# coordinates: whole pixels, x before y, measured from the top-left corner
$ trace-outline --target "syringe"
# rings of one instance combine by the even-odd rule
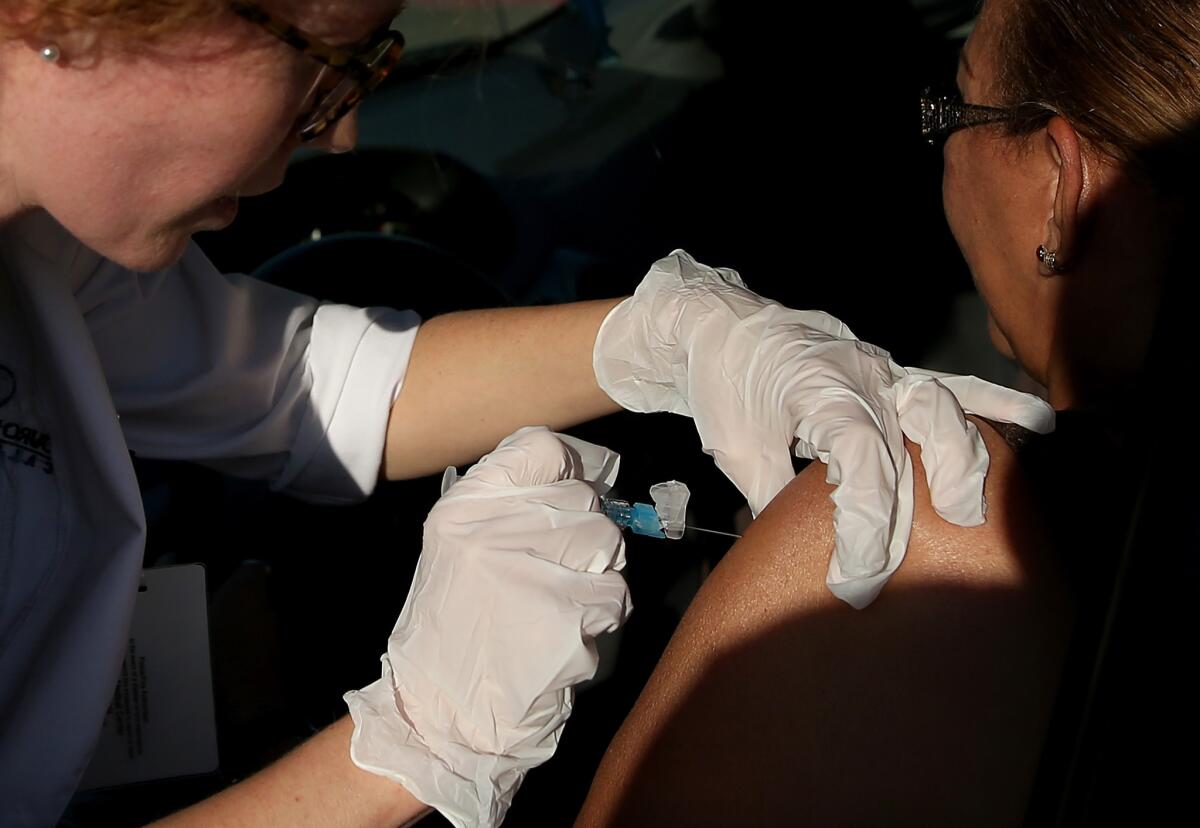
[[[619,526],[644,536],[677,540],[683,537],[685,529],[734,538],[742,538],[740,534],[708,529],[684,523],[682,519],[686,512],[686,506],[690,493],[686,485],[675,481],[668,481],[651,486],[650,495],[657,501],[661,500],[667,518],[661,517],[656,506],[645,503],[634,503],[616,498],[600,497],[602,512]],[[444,471],[440,493],[445,494],[458,480],[457,468],[451,466]]]
[[[663,523],[654,506],[644,503],[631,503],[621,499],[601,497],[602,512],[619,526],[630,529],[636,534],[651,537],[677,539],[683,537],[683,529],[687,529],[740,539],[741,535],[698,527],[693,525],[685,525],[665,531]]]

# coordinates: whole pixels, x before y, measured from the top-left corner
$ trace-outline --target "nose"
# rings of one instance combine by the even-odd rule
[[[319,136],[311,145],[335,154],[345,153],[354,149],[358,140],[357,107],[349,112]]]

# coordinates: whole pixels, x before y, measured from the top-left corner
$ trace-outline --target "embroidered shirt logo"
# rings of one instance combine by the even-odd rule
[[[34,428],[0,418],[0,459],[11,461],[33,468],[38,468],[47,474],[53,474],[52,449],[51,436]]]
[[[53,474],[52,447],[51,435],[33,427],[0,417],[0,460],[9,461],[32,468],[37,468],[47,474]],[[0,407],[6,405],[14,396],[16,388],[15,376],[6,366],[0,365]]]

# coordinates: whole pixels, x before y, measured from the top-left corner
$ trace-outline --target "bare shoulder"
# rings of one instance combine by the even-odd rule
[[[906,561],[874,604],[859,612],[834,599],[823,582],[835,536],[824,465],[813,463],[772,502],[706,581],[600,768],[580,821],[580,825],[703,824],[1019,824],[1051,708],[1070,622],[1070,605],[1059,583],[1015,456],[999,434],[980,423],[992,460],[986,487],[989,520],[980,527],[962,528],[943,521],[930,505],[918,451],[913,453],[917,507]]]
[[[984,421],[975,421],[991,457],[984,493],[987,504],[986,523],[976,527],[962,527],[943,520],[932,507],[918,446],[907,445],[913,465],[914,493],[914,521],[905,560],[874,606],[886,605],[888,594],[921,587],[1010,588],[1034,593],[1037,600],[1053,601],[1060,589],[1051,547],[1016,454],[1002,436]],[[745,538],[722,564],[722,580],[732,586],[743,578],[756,581],[779,597],[781,614],[789,614],[798,606],[839,608],[843,606],[824,586],[824,576],[834,544],[832,486],[825,481],[826,466],[816,461],[803,470],[750,527]]]
[[[1001,434],[984,421],[974,419],[989,452],[990,464],[984,491],[987,507],[985,524],[974,527],[961,527],[943,520],[932,507],[919,451],[913,445],[908,446],[914,469],[914,523],[908,557],[894,580],[897,585],[931,581],[959,583],[965,585],[1058,589],[1054,553],[1037,504],[1033,500],[1032,489],[1016,454]]]

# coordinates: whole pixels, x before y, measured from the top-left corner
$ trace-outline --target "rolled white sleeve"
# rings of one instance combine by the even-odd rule
[[[372,492],[381,468],[391,405],[402,384],[420,320],[414,312],[328,304],[242,275],[220,274],[193,243],[178,266],[153,274],[134,273],[102,260],[75,291],[95,341],[129,447],[145,457],[197,461],[236,475],[269,480],[272,487],[317,502],[351,502]]]

